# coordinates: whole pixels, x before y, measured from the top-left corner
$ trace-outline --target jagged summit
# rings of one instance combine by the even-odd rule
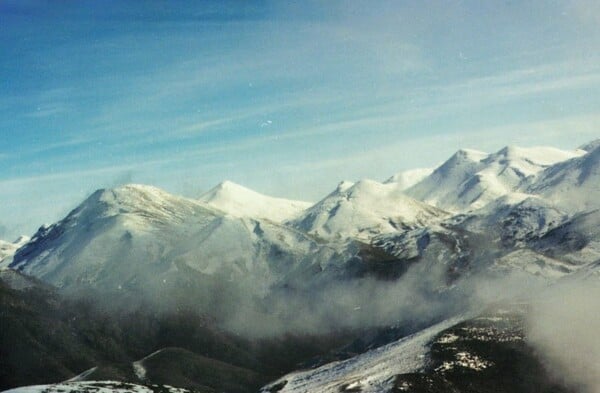
[[[248,217],[268,219],[275,222],[282,222],[286,220],[292,219],[299,215],[302,211],[311,206],[311,203],[267,196],[230,181],[224,181],[219,184],[199,198],[200,201],[235,217]]]

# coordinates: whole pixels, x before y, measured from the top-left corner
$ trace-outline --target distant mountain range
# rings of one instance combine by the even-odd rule
[[[148,386],[173,384],[198,391],[218,391],[227,385],[234,391],[256,391],[263,384],[263,392],[418,392],[527,391],[529,384],[540,386],[540,392],[568,392],[572,388],[551,382],[532,349],[523,345],[525,310],[514,305],[521,292],[505,293],[504,299],[518,309],[505,316],[499,308],[474,312],[473,299],[484,284],[514,277],[546,287],[600,276],[600,141],[594,141],[570,152],[547,147],[531,148],[506,147],[492,154],[462,149],[436,168],[398,172],[383,183],[372,180],[341,183],[316,204],[270,197],[226,180],[197,199],[180,197],[151,186],[133,184],[96,191],[60,221],[40,228],[32,237],[0,243],[0,283],[3,289],[3,308],[19,318],[10,320],[11,334],[23,342],[23,351],[68,357],[57,343],[86,347],[86,365],[101,367],[79,378],[90,381],[104,376]],[[30,334],[51,306],[35,294],[48,292],[65,304],[71,318],[78,318],[77,298],[93,304],[103,313],[118,315],[114,330],[61,322],[56,346],[42,350]],[[213,337],[200,346],[193,327],[186,343],[155,339],[167,323],[163,316],[175,314],[180,318],[201,318]],[[144,315],[143,344],[125,336],[123,317],[134,310]],[[37,370],[44,365],[18,364],[19,355],[13,354],[1,366],[19,376],[2,385],[6,388],[29,382],[21,367]],[[294,348],[293,363],[277,367],[262,357],[253,340],[268,344],[269,354]],[[118,361],[79,337],[83,328],[95,337],[121,347]],[[74,370],[74,362],[54,367],[44,382],[58,382],[86,370]],[[522,376],[500,389],[488,390],[481,376],[496,380],[512,372]],[[497,351],[492,361],[482,339],[467,332],[478,328],[488,331]],[[527,378],[525,369],[514,370],[504,357],[510,351],[533,371]],[[236,350],[228,354],[201,349],[225,343]],[[235,375],[228,385],[211,378],[210,373]],[[71,329],[78,331],[76,343],[62,336]],[[180,377],[171,380],[159,370],[164,366]],[[281,376],[300,365],[311,369]],[[466,345],[460,350],[445,347],[457,341]],[[353,341],[355,350],[338,352]],[[252,360],[232,361],[240,353]],[[274,345],[291,336],[290,344]],[[188,321],[177,326],[190,329]],[[3,337],[2,346],[12,339]]]

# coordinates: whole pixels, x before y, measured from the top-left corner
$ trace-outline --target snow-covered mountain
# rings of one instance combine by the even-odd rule
[[[303,270],[307,264],[325,265],[336,252],[325,246],[319,245],[301,232],[264,220],[234,217],[199,201],[172,195],[154,187],[138,185],[128,185],[117,188],[98,190],[62,220],[48,227],[41,227],[28,244],[17,252],[10,267],[65,289],[89,287],[104,290],[131,290],[156,291],[169,287],[201,285],[203,277],[218,276],[219,280],[204,280],[216,284],[221,281],[245,285],[255,294],[262,294],[270,285],[281,280],[296,269]]]
[[[600,210],[594,210],[589,212],[579,213],[573,215],[566,221],[557,227],[549,231],[541,237],[530,243],[530,247],[538,252],[550,257],[561,260],[578,267],[595,262],[600,260]]]
[[[445,212],[409,197],[402,192],[402,188],[393,183],[384,184],[370,180],[362,180],[356,183],[343,182],[331,193],[290,223],[294,227],[320,238],[335,240],[341,240],[349,238],[368,240],[379,234],[396,232],[410,228],[426,225],[446,216]]]
[[[511,148],[489,154],[468,150],[459,151],[422,181],[405,191],[401,175],[386,184],[364,179],[356,183],[342,182],[333,192],[311,207],[306,203],[268,197],[229,182],[224,182],[197,200],[172,195],[151,186],[129,185],[114,189],[97,191],[60,222],[40,229],[31,240],[17,251],[10,267],[63,288],[90,286],[101,289],[151,288],[190,281],[194,277],[218,276],[225,280],[246,283],[258,294],[265,294],[272,285],[283,285],[308,271],[322,272],[335,265],[338,273],[352,251],[343,244],[353,239],[372,245],[390,257],[406,260],[422,255],[428,244],[436,244],[449,255],[464,255],[460,232],[466,231],[500,243],[494,247],[527,247],[567,221],[569,212],[584,210],[597,206],[599,150],[567,152],[551,148]],[[406,193],[436,205],[470,212],[450,218],[449,213],[410,197]],[[583,202],[568,209],[560,201],[572,203],[578,199]],[[297,216],[280,224],[275,222]],[[583,196],[572,190],[583,190]]]
[[[594,147],[584,155],[554,165],[541,172],[522,187],[527,192],[537,194],[545,198],[568,212],[576,212],[587,211],[600,208],[600,174],[600,145]]]
[[[470,231],[490,234],[495,234],[495,240],[501,242],[506,246],[515,246],[531,239],[540,237],[567,221],[568,215],[540,197],[532,195],[512,192],[494,200],[483,207],[460,217],[452,218],[462,220],[461,227]]]
[[[460,199],[458,190],[463,184],[468,182],[474,174],[478,172],[481,166],[480,163],[487,155],[482,152],[474,150],[463,149],[458,151],[448,160],[434,170],[432,174],[428,176],[418,183],[406,190],[406,194],[412,197],[442,208],[452,210],[457,210],[466,203]]]
[[[303,211],[312,205],[308,202],[298,201],[272,197],[261,194],[230,181],[224,181],[200,197],[199,200],[213,207],[223,211],[235,217],[245,217],[267,219],[276,222],[281,222],[295,218]]]
[[[143,351],[119,331],[114,334],[132,345],[132,355],[120,359],[126,366],[116,374],[128,381],[161,383],[166,365],[177,377],[174,381],[188,381],[181,371],[194,366],[196,380],[216,382],[213,371],[255,378],[254,361],[261,357],[260,386],[273,379],[263,392],[416,391],[474,391],[492,381],[503,392],[527,392],[541,383],[551,391],[571,392],[552,385],[535,353],[523,343],[525,332],[517,318],[502,311],[473,319],[463,314],[478,291],[492,280],[519,277],[518,285],[506,287],[506,297],[516,296],[532,284],[551,287],[554,282],[598,281],[600,254],[600,144],[596,140],[572,152],[548,148],[504,148],[492,154],[462,149],[435,170],[403,171],[382,183],[370,180],[340,183],[334,191],[315,204],[269,197],[227,181],[197,199],[179,197],[150,186],[130,185],[96,191],[61,221],[39,229],[32,239],[0,244],[0,264],[11,266],[0,271],[0,290],[5,295],[0,317],[11,318],[12,333],[42,325],[48,314],[46,296],[37,293],[39,280],[60,288],[55,294],[105,293],[107,298],[122,301],[135,294],[153,305],[151,316],[140,325],[154,332],[157,303],[183,319],[171,322],[170,315],[156,334],[170,333],[156,346],[157,336],[148,337]],[[402,334],[376,341],[381,348],[344,342],[346,352],[315,351],[318,361],[311,363],[308,355],[294,347],[244,348],[242,357],[249,362],[242,367],[215,343],[239,350],[240,341],[188,333],[187,327],[197,325],[182,305],[190,305],[217,328],[244,337],[252,329],[304,322],[285,332],[324,335],[307,341],[321,345],[346,329],[389,329],[396,329],[410,317],[415,324]],[[297,362],[281,368],[275,366],[291,352],[304,362],[320,366],[287,374]],[[514,356],[521,357],[532,369],[514,369]],[[64,391],[88,388],[73,382],[57,386]],[[92,330],[104,340],[110,338],[114,328]],[[34,303],[37,317],[28,325],[17,318],[27,318]],[[101,364],[105,357],[89,357],[91,364]],[[73,367],[55,375],[77,374]],[[64,326],[64,337],[70,337],[70,326]],[[111,363],[102,372],[116,372]],[[443,320],[419,332],[424,325]],[[80,316],[76,306],[69,315]],[[20,337],[33,337],[26,330]],[[363,348],[353,353],[346,348]],[[80,353],[75,346],[68,353]]]
[[[525,148],[511,147],[506,147],[493,154],[488,154],[473,150],[461,150],[454,154],[450,159],[434,170],[432,174],[413,186],[406,190],[407,195],[446,210],[457,212],[462,212],[480,208],[499,197],[516,190],[525,179],[559,162],[583,155],[586,151],[565,151],[548,147]]]

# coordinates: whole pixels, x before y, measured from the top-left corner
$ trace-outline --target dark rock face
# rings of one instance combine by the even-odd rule
[[[416,373],[404,374],[397,377],[394,383],[394,386],[391,392],[394,393],[406,392],[415,393],[462,393],[452,383],[441,376]]]
[[[433,340],[430,351],[430,363],[423,373],[400,375],[396,378],[393,392],[430,393],[446,392],[453,393],[574,393],[575,391],[563,386],[548,373],[532,348],[526,344],[523,322],[524,306],[514,306],[510,309],[501,309],[492,310],[476,318],[463,322],[443,331]]]

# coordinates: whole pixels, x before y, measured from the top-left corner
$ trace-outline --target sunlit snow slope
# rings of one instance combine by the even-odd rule
[[[275,222],[282,222],[296,217],[304,210],[313,205],[308,202],[298,201],[272,197],[264,195],[229,181],[224,181],[200,197],[199,200],[236,217],[247,217],[268,219]]]
[[[523,188],[528,192],[538,194],[569,212],[586,211],[600,208],[600,168],[600,145],[594,146],[590,145],[590,150],[585,155],[562,162],[541,172]]]
[[[48,227],[42,227],[27,245],[17,252],[11,267],[63,288],[88,286],[106,290],[139,289],[156,290],[183,281],[195,286],[201,277],[218,276],[225,282],[250,282],[249,290],[262,293],[273,283],[307,264],[326,263],[333,253],[329,248],[318,245],[303,233],[266,221],[234,217],[198,201],[172,195],[154,187],[138,185],[128,185],[117,188],[97,191],[61,221]]]
[[[513,147],[506,147],[492,154],[471,150],[461,150],[456,153],[429,176],[406,191],[408,195],[443,209],[455,212],[465,211],[480,208],[499,197],[516,190],[525,179],[536,174],[554,164],[582,155],[586,151],[565,151],[548,147],[525,148]]]
[[[295,227],[319,237],[334,240],[353,238],[363,239],[367,240],[378,234],[394,232],[413,227],[424,226],[446,215],[443,211],[416,200],[405,195],[395,183],[384,184],[370,180],[362,180],[356,183],[343,182],[330,194],[312,207],[307,210],[297,219],[290,223]]]
[[[395,375],[420,371],[425,367],[427,360],[428,345],[437,334],[445,329],[458,323],[462,318],[453,318],[437,324],[408,337],[343,361],[329,363],[315,369],[293,373],[287,375],[263,388],[262,392],[266,393],[278,386],[282,386],[281,390],[274,390],[282,393],[332,393],[345,392],[378,393],[392,390]]]
[[[416,184],[421,181],[432,173],[434,169],[428,168],[418,168],[400,172],[394,175],[387,179],[384,183],[395,183],[399,189],[404,190]]]

